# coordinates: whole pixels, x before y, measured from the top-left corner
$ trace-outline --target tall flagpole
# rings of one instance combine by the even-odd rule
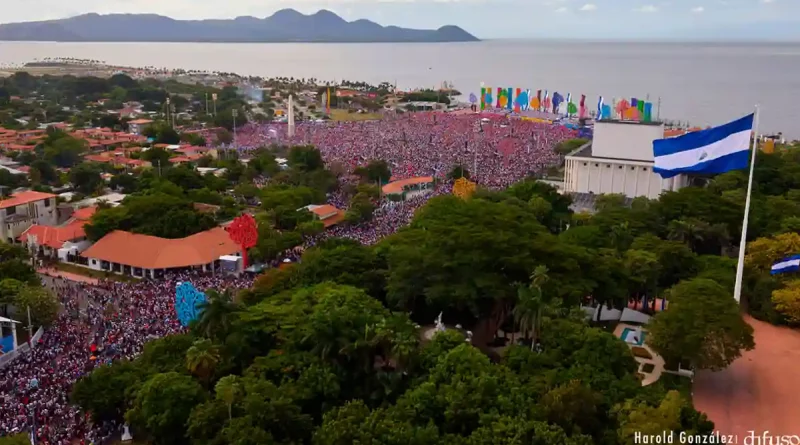
[[[734,292],[734,297],[737,303],[740,303],[741,297],[746,244],[752,189],[753,180],[757,149],[759,117],[759,106],[755,106],[754,125],[754,129],[753,142],[747,192],[742,227],[742,231],[739,250],[736,278]]]

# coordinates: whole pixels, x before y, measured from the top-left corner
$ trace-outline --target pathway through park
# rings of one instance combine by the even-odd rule
[[[738,443],[742,443],[751,430],[759,436],[766,431],[771,435],[800,435],[800,331],[774,326],[747,316],[746,321],[753,326],[756,346],[754,350],[746,352],[728,368],[719,372],[701,372],[696,376],[693,387],[695,408],[707,414],[721,434],[738,435]]]

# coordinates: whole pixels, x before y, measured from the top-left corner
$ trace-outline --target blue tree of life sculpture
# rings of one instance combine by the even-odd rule
[[[189,282],[182,282],[176,288],[176,294],[175,307],[178,319],[182,326],[186,327],[193,321],[199,317],[202,311],[201,305],[206,302],[206,295],[198,290]]]

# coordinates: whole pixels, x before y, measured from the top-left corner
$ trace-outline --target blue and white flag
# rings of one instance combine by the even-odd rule
[[[800,270],[800,255],[795,255],[783,259],[773,264],[771,268],[771,275],[781,274],[779,273],[794,272]]]
[[[603,112],[604,100],[603,96],[600,96],[598,100],[596,120],[601,120]]]
[[[659,174],[664,178],[669,178],[683,173],[713,174],[747,168],[749,161],[750,149],[750,140],[753,127],[754,115],[752,114],[721,126],[700,131],[688,133],[680,137],[656,140],[653,143],[655,165],[653,171]]]

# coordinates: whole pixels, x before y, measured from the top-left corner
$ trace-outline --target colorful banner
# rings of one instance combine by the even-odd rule
[[[574,104],[571,93],[565,96],[558,92],[551,93],[547,90],[537,89],[535,96],[531,90],[521,88],[501,87],[496,87],[496,98],[493,94],[494,88],[481,86],[480,109],[485,110],[495,109],[511,111],[516,114],[522,114],[528,111],[537,111],[559,116],[557,120],[565,116],[570,118],[575,117],[582,119],[590,117],[586,102],[586,95],[581,95],[579,104]],[[632,100],[612,98],[608,104],[603,96],[599,96],[594,116],[595,120],[607,120],[614,119],[636,121],[651,122],[653,103],[635,98],[630,99]],[[561,104],[566,104],[565,110],[561,108]]]

